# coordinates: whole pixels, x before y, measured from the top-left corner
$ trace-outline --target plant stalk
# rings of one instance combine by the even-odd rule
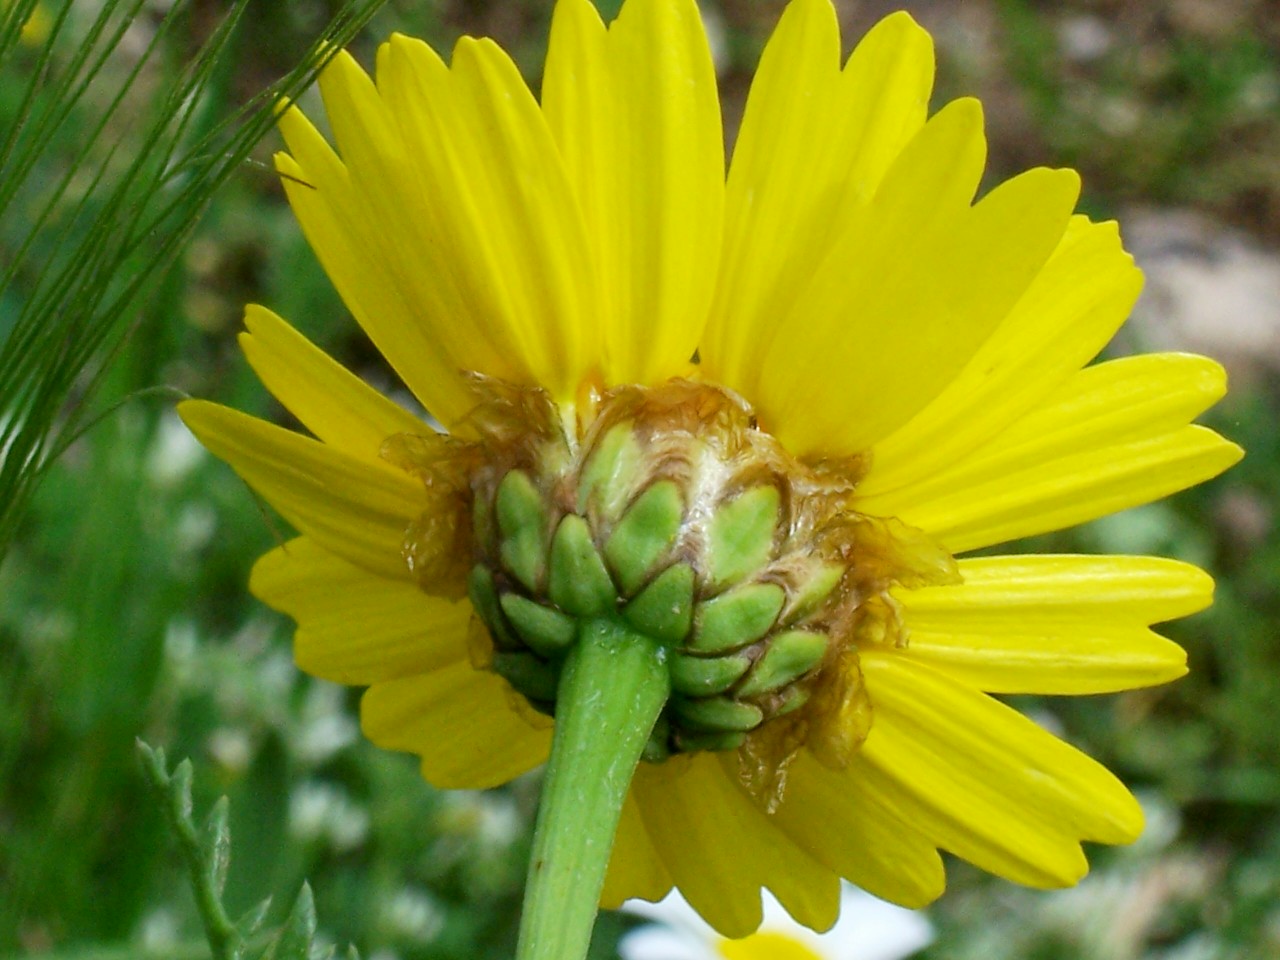
[[[556,710],[556,726],[537,819],[521,923],[517,960],[581,960],[587,953],[616,829],[637,763],[671,690],[664,647],[611,617],[584,622],[577,644],[568,656],[559,683]]]

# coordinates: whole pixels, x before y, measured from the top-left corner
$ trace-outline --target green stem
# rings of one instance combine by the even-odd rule
[[[177,840],[190,875],[198,913],[204,926],[210,952],[215,960],[240,960],[244,950],[243,939],[226,912],[221,900],[222,886],[225,879],[225,853],[229,840],[226,835],[226,798],[222,798],[215,814],[222,827],[213,831],[214,841],[207,847],[203,844],[192,819],[191,782],[192,770],[190,760],[184,760],[169,775],[164,753],[138,740],[137,744],[146,776],[161,803],[162,809]],[[220,864],[214,859],[220,846],[223,858]]]
[[[545,775],[526,888],[517,960],[580,960],[586,956],[619,817],[639,758],[671,689],[663,647],[615,620],[600,618],[583,623],[577,643],[567,659],[558,687],[554,740]]]

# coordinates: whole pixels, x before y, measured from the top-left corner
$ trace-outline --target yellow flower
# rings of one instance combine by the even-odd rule
[[[1207,606],[1213,583],[1201,570],[1167,559],[1107,556],[951,557],[1146,503],[1216,475],[1240,457],[1238,448],[1190,421],[1224,394],[1224,372],[1207,358],[1161,354],[1089,364],[1127,316],[1142,282],[1113,225],[1072,214],[1079,186],[1074,172],[1035,168],[974,199],[986,155],[980,106],[963,98],[927,117],[933,70],[931,39],[904,13],[874,27],[843,67],[831,0],[792,0],[762,56],[726,177],[714,70],[694,0],[630,0],[607,29],[588,0],[559,0],[538,102],[497,45],[464,38],[447,66],[426,44],[396,35],[378,51],[376,83],[340,53],[319,81],[337,150],[294,108],[282,113],[284,185],[305,234],[354,316],[421,405],[458,439],[435,438],[426,422],[368,388],[263,307],[248,307],[242,345],[254,371],[315,439],[200,401],[181,406],[189,427],[302,533],[254,568],[253,592],[297,620],[296,661],[315,676],[370,687],[362,703],[363,730],[378,745],[419,753],[425,778],[439,787],[489,788],[542,764],[553,735],[467,638],[474,616],[457,578],[475,560],[496,564],[496,547],[463,528],[474,503],[492,506],[497,475],[473,467],[557,436],[568,477],[587,488],[581,450],[603,442],[594,419],[622,404],[676,417],[682,403],[720,405],[778,477],[769,517],[794,509],[812,488],[824,505],[787,529],[788,564],[808,560],[801,533],[845,532],[807,552],[844,572],[821,668],[805,675],[803,723],[775,714],[737,749],[699,749],[673,732],[674,757],[640,764],[623,810],[603,903],[660,898],[674,885],[722,934],[741,937],[759,925],[764,886],[802,923],[824,929],[836,919],[842,876],[888,901],[921,906],[943,891],[942,849],[1018,883],[1051,888],[1075,883],[1088,869],[1079,842],[1129,843],[1142,829],[1138,804],[1107,770],[988,694],[1095,694],[1161,683],[1185,672],[1183,651],[1148,628]],[[481,611],[491,630],[504,614]]]

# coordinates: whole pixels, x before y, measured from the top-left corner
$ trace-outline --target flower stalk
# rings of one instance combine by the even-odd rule
[[[614,617],[598,617],[582,624],[579,640],[566,659],[557,690],[555,735],[546,771],[530,861],[516,960],[576,960],[586,956],[619,818],[636,767],[656,721],[670,694],[666,648]]]

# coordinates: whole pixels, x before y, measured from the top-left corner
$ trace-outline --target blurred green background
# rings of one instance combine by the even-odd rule
[[[420,781],[413,758],[375,751],[358,736],[357,693],[305,678],[291,665],[288,624],[246,594],[249,565],[286,533],[228,469],[201,453],[175,419],[170,398],[132,398],[73,445],[45,478],[0,571],[0,955],[201,957],[203,940],[182,870],[137,768],[135,736],[196,762],[196,811],[229,794],[233,850],[227,904],[234,914],[275,892],[277,920],[304,877],[313,884],[323,936],[382,960],[511,956],[537,777],[485,794],[439,793]],[[1094,872],[1076,891],[1027,892],[952,862],[950,892],[928,912],[940,934],[925,958],[1269,959],[1280,955],[1280,552],[1272,535],[1280,481],[1280,390],[1280,4],[1263,0],[935,1],[904,4],[939,42],[938,101],[976,93],[987,105],[993,181],[1031,165],[1074,165],[1084,174],[1086,210],[1136,224],[1130,241],[1152,277],[1147,297],[1121,348],[1174,347],[1213,353],[1229,360],[1237,389],[1208,419],[1249,453],[1230,475],[1173,499],[1035,542],[1036,549],[1166,553],[1208,566],[1219,579],[1216,607],[1167,629],[1190,650],[1192,675],[1169,687],[1117,696],[1019,703],[1116,770],[1148,807],[1149,832],[1134,848],[1093,851]],[[266,303],[375,384],[394,389],[387,371],[355,327],[307,248],[269,171],[250,162],[218,193],[176,269],[147,301],[102,387],[108,400],[161,384],[273,418],[282,416],[239,359],[234,340],[245,301]],[[392,29],[424,36],[445,50],[461,32],[495,36],[537,84],[551,0],[389,0],[354,47],[364,64]],[[338,6],[321,0],[276,3],[252,2],[231,49],[235,67],[213,90],[229,110],[287,71]],[[773,0],[709,0],[703,4],[717,54],[730,138],[762,43],[784,4]],[[198,45],[226,9],[218,0],[196,0],[166,42],[174,55],[149,67],[151,87],[165,83],[164,67]],[[15,119],[14,89],[35,66],[20,53],[0,71],[0,132]],[[893,4],[840,0],[847,46]],[[593,956],[609,958],[628,919],[602,917]],[[12,254],[21,225],[10,210],[0,221],[0,261]],[[0,322],[26,295],[21,276],[0,294]],[[134,26],[143,40],[168,4],[156,0]],[[74,157],[79,116],[58,133]],[[279,144],[270,136],[254,154],[265,163]]]

